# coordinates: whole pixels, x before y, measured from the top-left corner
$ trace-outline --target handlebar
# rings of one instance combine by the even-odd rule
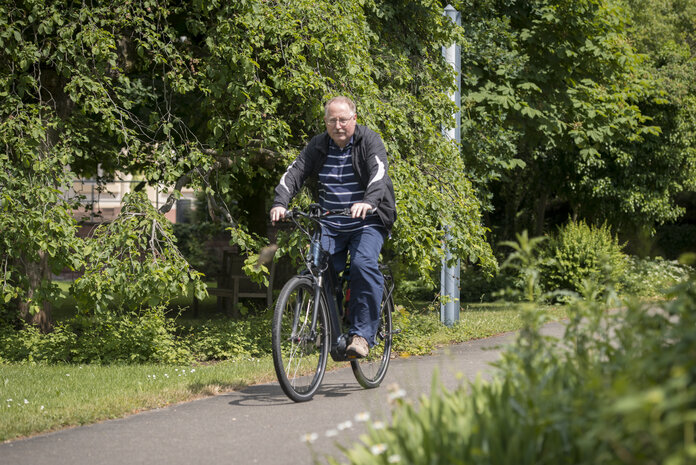
[[[310,205],[306,211],[303,211],[296,207],[285,212],[284,219],[293,219],[302,217],[317,220],[331,216],[352,216],[350,208],[331,210],[326,209],[315,203]],[[374,215],[377,211],[376,207],[368,211],[367,215]]]

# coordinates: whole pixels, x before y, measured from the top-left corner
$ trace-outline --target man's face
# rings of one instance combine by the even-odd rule
[[[325,122],[328,134],[337,145],[342,148],[349,142],[355,131],[356,123],[356,114],[352,112],[348,104],[341,102],[334,102],[327,107],[325,118]]]

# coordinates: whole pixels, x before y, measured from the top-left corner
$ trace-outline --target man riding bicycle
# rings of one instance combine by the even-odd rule
[[[388,174],[388,162],[383,142],[376,132],[357,123],[356,105],[349,97],[339,96],[326,102],[324,120],[327,132],[314,136],[284,174],[275,190],[275,198],[269,215],[273,223],[283,218],[291,200],[309,177],[318,179],[320,205],[328,210],[350,209],[351,217],[334,217],[323,223],[322,247],[330,253],[334,271],[339,272],[345,269],[348,252],[351,258],[350,271],[349,331],[350,341],[346,351],[348,355],[364,358],[375,343],[375,337],[379,324],[383,279],[378,267],[378,259],[384,241],[396,218],[395,198],[393,186]],[[367,215],[372,210],[376,211],[376,215]]]

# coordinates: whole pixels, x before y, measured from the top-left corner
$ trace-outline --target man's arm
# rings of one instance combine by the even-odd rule
[[[311,174],[313,167],[313,161],[316,157],[316,147],[318,140],[315,136],[290,165],[284,173],[275,189],[275,195],[271,211],[272,215],[271,220],[276,221],[284,216],[285,210],[294,196],[297,194],[307,178]],[[273,220],[273,214],[274,210],[277,218]],[[282,210],[277,208],[282,206]]]
[[[372,208],[376,208],[384,197],[385,191],[387,188],[389,178],[388,173],[388,164],[386,150],[380,137],[376,132],[372,131],[367,135],[365,149],[366,149],[365,158],[368,170],[369,179],[365,191],[363,202],[372,206]]]

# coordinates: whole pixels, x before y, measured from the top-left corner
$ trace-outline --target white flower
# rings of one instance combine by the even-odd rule
[[[365,422],[369,420],[370,418],[370,413],[368,412],[361,412],[357,414],[356,414],[354,419],[355,419],[356,422]]]
[[[350,428],[353,426],[351,421],[350,420],[346,420],[348,421],[343,422],[338,425],[337,424],[337,429],[340,431]]]
[[[388,394],[388,401],[391,403],[406,396],[406,391],[403,389],[399,388],[392,391]]]
[[[13,400],[14,399],[10,398],[5,401],[7,402],[12,402]]]
[[[28,404],[30,402],[26,399],[24,399],[24,404]]]
[[[335,429],[331,429],[327,431],[326,430],[326,434],[325,432],[326,437],[334,437],[338,436],[338,431]]]
[[[66,377],[69,377],[71,375],[68,373],[67,372]]]
[[[374,445],[370,447],[370,450],[373,455],[379,455],[385,452],[387,448],[385,443],[380,443]]]
[[[307,443],[311,444],[311,443],[315,442],[318,437],[318,433],[306,433],[301,437],[301,441]]]
[[[388,463],[399,463],[401,460],[400,456],[397,454],[392,454],[394,455],[390,455],[387,460]]]
[[[375,430],[380,430],[385,428],[385,423],[381,421],[377,421],[372,424],[372,428]]]
[[[195,372],[195,369],[191,369],[190,371],[191,373]]]
[[[40,407],[41,412],[42,411],[43,411],[45,407],[42,405]]]

